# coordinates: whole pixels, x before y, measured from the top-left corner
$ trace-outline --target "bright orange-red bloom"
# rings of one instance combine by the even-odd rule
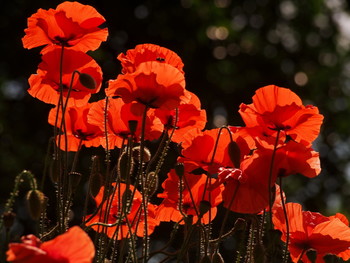
[[[66,50],[63,57],[62,76],[63,97],[64,103],[67,98],[73,72],[76,70],[89,75],[94,79],[96,85],[94,89],[87,88],[80,83],[78,74],[76,74],[73,82],[68,102],[68,106],[84,106],[89,99],[92,93],[97,93],[101,87],[102,77],[102,71],[98,64],[89,56],[82,52],[70,50]],[[56,49],[43,55],[36,74],[32,74],[29,79],[30,88],[28,90],[29,94],[47,103],[57,105],[60,94],[60,65],[61,49]]]
[[[240,167],[242,175],[234,177],[228,177],[223,180],[220,172],[218,178],[225,182],[225,189],[223,192],[224,206],[238,213],[250,213],[254,214],[258,213],[265,208],[269,206],[269,196],[278,176],[288,176],[294,174],[301,174],[310,178],[318,175],[321,171],[320,164],[319,155],[311,149],[302,144],[291,141],[276,150],[274,158],[274,163],[269,186],[270,167],[273,153],[273,149],[266,149],[262,148],[254,151],[252,155],[245,158],[241,163]],[[226,174],[229,169],[226,168]]]
[[[131,134],[128,121],[137,121],[137,127],[134,136],[134,141],[139,142],[142,124],[142,116],[133,113],[133,109],[134,103],[125,104],[121,98],[113,99],[109,97],[107,101],[103,100],[98,101],[90,110],[88,118],[90,123],[99,127],[103,131],[107,130],[108,148],[112,149],[116,147],[121,148],[123,143],[128,142],[126,140]],[[163,126],[159,119],[154,116],[154,113],[148,112],[146,117],[145,136],[145,140],[153,140],[159,138],[163,130]],[[101,145],[106,148],[107,142],[105,137],[101,139]],[[107,111],[105,115],[106,107],[107,102]]]
[[[130,237],[131,233],[144,238],[145,222],[144,212],[142,204],[142,194],[131,185],[129,189],[134,194],[131,200],[131,206],[129,210],[125,209],[126,201],[123,204],[123,200],[128,200],[123,196],[127,188],[126,184],[120,182],[117,186],[115,182],[111,185],[116,188],[116,189],[111,201],[110,211],[107,211],[107,202],[104,203],[99,211],[86,225],[88,226],[94,223],[99,222],[116,225],[105,228],[101,226],[93,225],[92,228],[98,232],[104,231],[111,238],[119,240]],[[156,206],[149,203],[147,207],[148,210],[147,215],[147,223],[148,235],[152,234],[155,228],[159,223],[159,221],[155,219],[155,212]],[[95,198],[96,206],[99,206],[102,202],[105,188],[102,186],[98,194]],[[123,211],[129,211],[126,216]]]
[[[101,42],[106,40],[108,35],[107,28],[99,28],[105,21],[104,17],[97,12],[94,8],[88,5],[84,5],[77,2],[65,2],[58,5],[56,9],[52,9],[46,10],[40,9],[28,19],[28,28],[24,30],[26,34],[22,40],[24,47],[29,49],[45,45],[41,53],[45,53],[59,46],[63,46],[67,48],[86,52],[90,50],[95,50],[100,46]]]
[[[326,217],[318,213],[307,211],[302,211],[301,205],[296,203],[287,203],[286,206],[287,215],[289,223],[290,235],[289,251],[293,262],[299,262],[300,258],[305,263],[311,263],[311,262],[306,255],[307,250],[315,250],[317,253],[316,263],[326,262],[322,258],[327,254],[333,254],[341,258],[346,261],[350,258],[350,229],[348,225],[348,221],[341,213],[331,217]],[[286,243],[286,222],[282,207],[278,207],[273,214],[273,223],[276,229],[280,230],[283,233],[281,239]]]
[[[7,253],[7,261],[15,263],[88,263],[92,262],[95,254],[95,249],[93,243],[87,234],[79,227],[76,226],[71,228],[65,233],[49,241],[43,243],[33,235],[22,237],[22,243],[10,243]]]
[[[287,135],[296,142],[300,142],[308,146],[318,136],[323,119],[323,117],[315,106],[304,106],[300,98],[294,93],[291,90],[273,85],[269,85],[262,88],[258,89],[253,97],[253,103],[248,105],[241,103],[239,111],[247,127],[261,129],[261,138],[269,136],[275,137],[279,130],[281,138],[287,139]]]
[[[102,135],[103,137],[103,132],[98,126],[90,124],[88,121],[88,113],[90,109],[95,103],[89,103],[84,106],[80,107],[67,107],[65,115],[65,127],[67,139],[67,151],[77,151],[82,144],[86,147],[96,147],[100,146],[101,140]],[[54,126],[56,122],[57,107],[51,110],[49,114],[48,121],[50,124]],[[60,139],[60,143],[59,147],[63,150],[66,150],[65,143],[65,136],[61,134]],[[60,109],[57,121],[57,127],[61,126],[62,117],[62,113]]]
[[[185,88],[185,79],[183,73],[176,68],[168,64],[161,63],[154,61],[140,63],[135,72],[128,74],[120,74],[116,80],[109,80],[109,86],[106,90],[106,96],[121,96],[125,103],[129,103],[134,101],[151,108],[157,108],[169,110],[175,109],[177,107],[182,103],[187,103],[190,98],[186,97]]]
[[[190,172],[195,169],[199,168],[203,169],[211,174],[217,173],[219,167],[235,167],[229,155],[228,150],[228,146],[231,141],[230,131],[224,129],[222,130],[218,129],[206,130],[202,132],[195,129],[191,130],[184,136],[182,145],[184,148],[181,153],[183,157],[179,159],[179,162],[186,162],[186,168],[188,172]]]
[[[170,221],[179,222],[183,217],[179,209],[180,201],[181,201],[182,212],[187,215],[193,216],[192,222],[197,223],[200,212],[200,204],[202,200],[207,201],[208,209],[201,217],[201,222],[208,225],[210,218],[212,221],[215,217],[217,212],[217,207],[222,201],[221,192],[224,186],[220,185],[209,190],[209,186],[214,182],[214,178],[207,181],[208,177],[204,174],[192,174],[186,173],[182,178],[182,199],[179,198],[179,182],[180,184],[179,176],[172,169],[168,174],[168,178],[163,182],[162,186],[164,190],[163,193],[158,194],[159,197],[164,199],[158,208],[156,214],[159,221]],[[184,224],[183,220],[180,224]],[[209,216],[209,210],[211,211]]]
[[[206,111],[201,109],[200,102],[199,98],[194,94],[188,91],[187,92],[191,98],[189,102],[184,104],[179,105],[177,109],[173,110],[167,110],[155,109],[155,115],[161,120],[165,127],[169,129],[169,134],[175,128],[172,138],[172,142],[181,143],[183,140],[183,136],[190,130],[196,128],[200,130],[204,129],[207,121],[206,115]]]
[[[182,72],[183,72],[183,67],[184,65],[180,57],[174,52],[166,48],[153,44],[141,44],[132,49],[128,50],[125,55],[122,53],[117,57],[120,62],[121,60],[122,69],[122,73],[127,74],[125,73],[130,73],[134,72],[139,65],[143,62],[152,61],[157,61],[157,62],[169,64],[176,68]]]

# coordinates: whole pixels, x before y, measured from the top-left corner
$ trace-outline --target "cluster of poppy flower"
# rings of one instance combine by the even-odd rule
[[[123,69],[115,80],[109,80],[105,93],[106,98],[99,101],[89,102],[91,95],[100,91],[102,80],[102,71],[95,61],[84,52],[97,49],[109,32],[102,26],[105,20],[93,7],[74,2],[64,2],[55,9],[40,10],[29,18],[23,44],[26,49],[45,45],[41,52],[42,58],[38,71],[29,78],[29,94],[47,103],[57,106],[50,111],[48,120],[51,125],[64,128],[65,139],[56,141],[59,148],[68,151],[79,151],[81,147],[102,147],[108,150],[117,148],[124,153],[129,153],[130,144],[140,144],[141,151],[145,151],[144,141],[151,141],[164,137],[179,146],[180,152],[176,167],[170,170],[162,184],[162,192],[156,195],[162,201],[158,204],[151,203],[150,195],[156,193],[147,188],[158,175],[143,167],[147,160],[141,152],[138,157],[139,171],[133,180],[123,178],[118,174],[111,185],[102,186],[94,199],[99,210],[87,217],[85,224],[115,240],[149,236],[160,222],[171,221],[181,224],[209,224],[215,219],[219,204],[236,213],[255,214],[270,210],[274,227],[282,232],[282,241],[287,242],[292,261],[311,262],[306,255],[307,250],[317,250],[317,262],[322,262],[322,257],[330,252],[346,260],[350,258],[350,232],[347,219],[341,214],[329,217],[316,213],[302,211],[300,204],[289,203],[285,205],[280,198],[275,197],[276,182],[278,178],[300,173],[311,179],[321,173],[319,154],[312,149],[312,143],[318,136],[323,117],[315,106],[304,106],[300,98],[291,90],[273,85],[266,86],[257,90],[250,104],[241,104],[238,110],[246,127],[232,126],[206,130],[206,112],[201,107],[199,98],[185,88],[184,64],[179,56],[169,49],[152,44],[141,44],[117,57]],[[8,262],[44,262],[48,257],[54,262],[90,262],[95,254],[91,241],[79,227],[73,227],[66,233],[42,244],[33,236],[24,238],[21,244],[11,243],[8,252]],[[65,112],[58,105],[60,100],[64,102]],[[112,190],[106,198],[107,188]],[[23,261],[24,256],[30,261]]]

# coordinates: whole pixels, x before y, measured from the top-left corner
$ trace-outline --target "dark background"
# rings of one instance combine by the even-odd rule
[[[255,90],[265,85],[272,84],[289,88],[298,94],[306,103],[316,105],[325,117],[320,136],[313,146],[321,155],[322,173],[317,178],[308,179],[298,175],[287,178],[284,189],[288,200],[302,203],[307,210],[318,211],[326,215],[341,211],[350,217],[350,196],[350,110],[349,106],[350,86],[350,16],[347,2],[339,0],[320,1],[316,0],[301,1],[247,0],[243,1],[225,0],[192,0],[118,1],[79,1],[93,6],[106,18],[110,37],[97,51],[89,53],[102,67],[106,81],[117,76],[121,68],[115,56],[141,43],[154,43],[175,51],[184,60],[187,89],[197,94],[208,114],[208,129],[222,124],[243,125],[237,110],[241,102],[250,103]],[[32,0],[3,1],[0,11],[0,162],[0,204],[4,204],[12,188],[15,176],[24,169],[31,170],[39,179],[42,175],[46,150],[53,129],[47,123],[47,116],[50,106],[28,95],[26,91],[28,77],[35,72],[40,60],[40,48],[25,51],[21,42],[28,17],[41,8],[54,8],[62,1]]]

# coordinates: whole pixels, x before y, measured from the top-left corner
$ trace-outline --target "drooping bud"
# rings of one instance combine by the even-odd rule
[[[84,73],[79,73],[79,80],[82,85],[87,88],[92,90],[96,88],[96,82],[92,76],[88,74]]]
[[[148,196],[152,196],[157,190],[158,188],[158,184],[159,180],[157,175],[153,172],[151,172],[147,174],[146,182],[147,194]]]
[[[177,163],[175,166],[175,171],[177,175],[181,178],[183,177],[185,172],[184,165],[183,163]]]
[[[228,146],[228,153],[231,160],[234,165],[235,168],[239,168],[240,166],[240,149],[237,143],[233,141],[231,141]]]
[[[142,158],[143,162],[149,162],[151,158],[151,154],[148,148],[144,147],[143,150],[143,154]],[[132,149],[132,155],[135,160],[139,160],[141,147],[139,146],[137,146]]]
[[[40,218],[41,214],[44,209],[45,200],[45,196],[44,195],[41,191],[36,189],[37,190],[30,190],[27,194],[26,198],[28,207],[31,217],[35,220],[41,219]]]
[[[201,217],[210,210],[211,206],[210,202],[205,200],[201,200],[199,205],[199,209],[200,217]]]

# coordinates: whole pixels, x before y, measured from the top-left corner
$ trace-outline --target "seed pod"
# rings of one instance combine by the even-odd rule
[[[212,263],[224,263],[224,260],[220,253],[217,251],[212,255]]]
[[[146,181],[147,194],[148,196],[152,196],[157,190],[158,188],[158,184],[159,180],[157,175],[153,172],[151,172],[147,174]]]
[[[307,250],[306,254],[308,258],[312,263],[316,261],[317,255],[316,251],[311,249],[310,249],[308,250]]]
[[[143,154],[142,158],[143,162],[149,162],[151,158],[151,154],[148,148],[144,147],[143,150]],[[140,157],[140,150],[141,150],[140,146],[137,146],[132,149],[132,155],[135,160],[139,161]]]
[[[26,198],[28,207],[31,217],[35,220],[41,219],[40,218],[42,210],[43,212],[45,201],[45,197],[43,193],[39,190],[30,190],[27,194]]]
[[[182,163],[177,163],[175,166],[175,171],[177,175],[181,178],[184,174],[185,173],[184,168],[184,164]]]
[[[201,200],[200,203],[199,208],[200,216],[202,216],[210,210],[211,206],[210,202],[205,200]]]
[[[82,85],[87,88],[92,90],[96,88],[96,83],[94,79],[91,75],[84,73],[79,73],[79,80]]]

